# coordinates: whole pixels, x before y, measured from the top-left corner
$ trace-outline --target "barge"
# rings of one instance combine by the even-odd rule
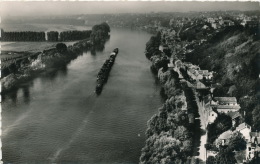
[[[115,49],[114,49],[110,55],[110,56],[105,62],[101,68],[97,76],[97,83],[95,91],[98,95],[102,92],[103,86],[107,81],[108,79],[109,74],[114,63],[116,57],[119,51],[119,49],[117,48]]]

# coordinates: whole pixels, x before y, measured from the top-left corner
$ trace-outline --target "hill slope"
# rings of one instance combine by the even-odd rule
[[[259,33],[260,29],[246,29],[242,27],[238,26],[232,26],[220,32],[207,43],[200,47],[196,49],[191,53],[187,54],[186,59],[191,62],[199,65],[203,69],[207,69],[216,72],[215,77],[215,82],[221,84],[221,87],[217,88],[214,92],[214,96],[236,96],[241,106],[240,111],[243,115],[245,111],[245,121],[251,125],[255,130],[260,130],[260,109],[259,100],[260,96],[259,92],[260,90],[259,86],[260,82],[259,80],[260,66],[260,46]]]

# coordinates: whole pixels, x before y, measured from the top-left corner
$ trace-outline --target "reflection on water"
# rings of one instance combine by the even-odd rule
[[[24,86],[22,89],[23,91],[24,103],[26,103],[26,104],[30,102],[30,91],[28,86]]]
[[[85,52],[66,67],[55,72],[51,72],[35,79],[31,82],[12,92],[4,96],[2,106],[2,123],[3,131],[2,135],[3,149],[3,159],[5,162],[22,163],[49,163],[53,162],[74,163],[137,163],[140,155],[140,151],[144,144],[145,138],[145,133],[147,120],[155,113],[157,113],[157,108],[161,105],[160,88],[154,80],[154,76],[149,69],[150,63],[145,57],[144,52],[145,44],[151,35],[142,32],[120,29],[112,29],[111,37],[102,51]],[[119,47],[119,53],[113,66],[107,83],[104,87],[101,95],[97,97],[94,91],[96,83],[96,76],[99,70],[113,49]]]

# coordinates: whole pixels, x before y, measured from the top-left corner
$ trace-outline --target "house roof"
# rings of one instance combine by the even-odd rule
[[[220,102],[237,102],[237,101],[236,97],[215,97],[213,98]]]
[[[220,139],[227,139],[231,136],[232,132],[233,131],[229,130],[224,132],[217,138]]]
[[[260,137],[260,133],[258,132],[250,132],[250,136],[259,137]]]
[[[238,131],[242,130],[246,128],[251,128],[251,126],[245,123],[241,123],[236,129]]]
[[[170,64],[169,62],[168,67],[174,67],[174,66],[171,62]]]
[[[206,95],[208,96],[204,96],[203,99],[206,105],[207,104],[212,100],[212,99],[210,95]]]
[[[240,106],[238,105],[213,105],[211,106],[216,106],[217,109],[240,109]]]
[[[259,145],[260,141],[260,137],[254,137],[256,136],[252,137],[251,142],[254,143],[256,141]]]
[[[241,114],[238,112],[230,112],[226,114],[228,115],[233,119],[238,118],[236,117],[241,117]]]
[[[207,73],[208,73],[208,70],[198,70],[198,73],[202,74]]]
[[[195,74],[196,71],[194,69],[190,68],[189,67],[188,71],[193,74]]]

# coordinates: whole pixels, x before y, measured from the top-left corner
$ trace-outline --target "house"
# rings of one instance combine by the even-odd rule
[[[241,114],[238,112],[228,112],[227,115],[231,117],[232,121],[232,125],[234,128],[239,121],[241,117]]]
[[[204,85],[206,84],[204,84],[198,80],[197,79],[194,83],[194,87],[197,89],[204,89],[202,90],[207,89],[209,88],[206,86]]]
[[[211,23],[211,27],[215,29],[220,28],[220,25],[217,23]]]
[[[203,97],[202,99],[199,95],[199,98],[203,100],[200,100],[205,102],[202,104],[206,104],[204,106],[205,111],[204,109],[204,117],[207,123],[208,124],[209,124],[213,123],[218,116],[218,115],[212,108],[210,104],[211,99],[211,95],[209,94],[205,95],[207,96],[201,96]]]
[[[174,58],[170,58],[170,62],[168,64],[168,68],[172,68],[170,69],[174,68],[173,59]]]
[[[215,21],[215,19],[213,18],[207,18],[207,22],[210,23],[214,23]]]
[[[198,70],[198,73],[202,75],[204,79],[205,78],[207,80],[212,80],[213,76],[213,72],[209,72],[208,70]]]
[[[259,147],[260,145],[260,133],[258,132],[250,132],[250,141],[254,146],[255,147]]]
[[[254,28],[259,26],[259,22],[257,21],[247,21],[245,25],[245,26],[250,28]]]
[[[234,24],[234,22],[230,20],[224,20],[224,24],[227,26],[233,26]]]
[[[211,107],[212,105],[213,109],[215,109],[220,113],[237,112],[240,108],[239,104],[237,104],[237,101],[235,97],[214,97],[211,102]]]
[[[210,108],[207,113],[208,115],[208,119],[207,119],[209,124],[213,123],[216,119],[218,116],[218,114],[211,109],[213,108]]]
[[[182,66],[182,62],[180,60],[176,60],[174,63],[175,67],[177,68],[181,68]]]
[[[260,152],[260,136],[259,132],[250,132],[249,135],[250,135],[250,139],[247,144],[247,148],[246,150],[247,160],[252,160],[250,159],[254,158],[255,155]]]
[[[229,139],[232,134],[232,132],[233,131],[229,130],[224,132],[217,138],[216,142],[218,147],[219,146],[221,145],[222,146],[223,146],[227,144],[227,140]],[[219,145],[218,144],[219,142]]]
[[[202,28],[202,29],[206,30],[204,29],[208,29],[210,28],[206,25],[205,24]]]
[[[219,22],[218,22],[221,27],[224,23],[224,21],[223,20],[219,20]]]
[[[241,123],[236,129],[238,131],[243,134],[243,135],[245,138],[247,142],[249,142],[251,138],[250,136],[251,130],[251,126],[245,123]]]

